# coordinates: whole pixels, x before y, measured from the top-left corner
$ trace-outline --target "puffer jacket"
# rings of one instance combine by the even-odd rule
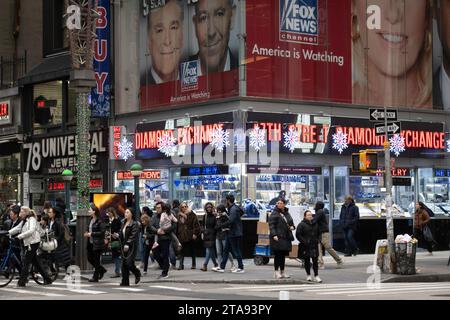
[[[292,251],[292,242],[294,239],[290,226],[295,228],[293,220],[286,207],[282,213],[279,208],[275,208],[269,218],[270,238],[270,243],[272,250],[277,251]],[[278,241],[274,241],[273,237],[277,236]]]
[[[24,246],[26,247],[33,244],[40,243],[41,239],[40,230],[41,229],[36,219],[32,216],[26,219],[25,221],[9,231],[9,235],[14,235],[18,234],[18,239],[23,240]]]
[[[299,258],[318,257],[319,255],[318,249],[319,239],[319,228],[317,224],[313,221],[311,222],[305,219],[297,226],[296,236],[299,242],[298,254]]]

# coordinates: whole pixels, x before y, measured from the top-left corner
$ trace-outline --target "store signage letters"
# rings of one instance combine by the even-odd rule
[[[3,124],[10,124],[12,119],[11,120],[11,116],[10,101],[8,100],[6,101],[0,101],[0,125]]]
[[[110,129],[110,159],[113,160],[119,160],[119,154],[118,156],[119,150],[119,145],[121,141],[122,137],[126,135],[126,127],[124,126],[111,126]]]
[[[48,185],[48,190],[51,191],[61,191],[65,189],[65,183],[63,182],[49,182]],[[92,189],[97,189],[102,188],[103,184],[102,183],[102,179],[91,179],[89,183],[89,188]]]
[[[450,169],[434,169],[434,173],[435,177],[450,177]]]
[[[178,128],[174,130],[161,130],[141,132],[136,132],[135,139],[135,150],[150,149],[160,148],[159,142],[160,138],[167,134],[176,139],[178,145],[188,145],[208,143],[212,142],[212,130],[223,129],[224,125],[219,123],[214,124],[197,126],[192,126],[185,128]]]
[[[146,170],[141,173],[140,178],[141,179],[153,180],[157,180],[161,179],[161,171],[157,170]],[[117,180],[130,180],[134,179],[134,178],[130,171],[118,171],[116,175]]]
[[[33,171],[39,171],[43,163],[43,159],[51,159],[47,166],[49,174],[57,174],[67,168],[77,172],[77,162],[76,155],[78,154],[77,145],[77,140],[76,135],[69,135],[65,136],[61,136],[45,138],[42,139],[33,143],[24,144],[24,149],[29,151],[26,164],[26,172]],[[98,131],[90,134],[90,159],[91,165],[96,165],[98,162],[98,153],[106,152],[106,148],[103,141],[103,131]]]
[[[444,132],[432,131],[402,130],[400,135],[405,138],[405,146],[408,148],[444,149]],[[383,146],[385,138],[384,136],[376,136],[375,129],[371,128],[351,127],[337,127],[336,131],[340,130],[347,134],[347,143],[355,145],[376,146]]]
[[[328,134],[330,127],[327,125],[315,125],[295,124],[291,124],[288,126],[288,130],[293,129],[299,133],[298,138],[298,142],[305,143],[328,143]],[[260,128],[266,130],[269,142],[278,141],[282,141],[282,131],[283,125],[282,123],[260,122],[253,127]]]

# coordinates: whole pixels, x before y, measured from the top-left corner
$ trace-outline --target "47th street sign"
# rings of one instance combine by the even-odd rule
[[[401,127],[401,123],[399,122],[391,122],[387,124],[387,133],[390,134],[395,134],[400,133]],[[379,136],[380,135],[385,135],[386,133],[384,124],[375,124],[375,135]]]
[[[383,109],[370,109],[370,121],[384,121],[385,119],[385,113]],[[389,121],[397,121],[397,110],[393,109],[387,109],[386,114],[388,122]]]

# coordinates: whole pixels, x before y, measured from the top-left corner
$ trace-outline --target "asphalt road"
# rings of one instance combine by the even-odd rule
[[[274,285],[247,285],[215,283],[208,284],[156,282],[150,283],[143,283],[126,288],[118,286],[118,282],[109,281],[93,284],[83,281],[79,288],[68,288],[65,282],[59,280],[50,286],[43,287],[31,282],[24,288],[16,288],[15,282],[4,288],[0,288],[0,300],[27,300],[31,299],[70,300],[201,300],[278,300],[280,296],[280,291],[287,291],[290,300],[375,300],[384,299],[407,300],[438,300],[442,299],[450,300],[450,283],[446,282],[428,283],[382,283],[377,287],[369,287],[364,283],[316,284],[306,284],[292,285],[284,284]]]

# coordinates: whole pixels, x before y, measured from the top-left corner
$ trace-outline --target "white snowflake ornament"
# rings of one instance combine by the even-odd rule
[[[254,148],[257,152],[258,151],[263,147],[266,145],[266,131],[263,129],[259,128],[255,128],[249,132],[249,142],[250,146]]]
[[[171,134],[167,133],[162,135],[162,136],[158,138],[158,144],[159,146],[158,151],[165,154],[166,158],[167,157],[173,156],[176,152],[177,149],[176,144],[176,140]]]
[[[394,136],[389,139],[390,145],[390,151],[394,153],[397,157],[401,154],[400,153],[405,151],[405,138],[398,134],[395,134]]]
[[[284,139],[284,147],[285,147],[289,149],[292,154],[295,149],[296,145],[299,139],[299,134],[298,130],[291,128],[290,128],[288,132],[283,133]]]
[[[126,161],[131,157],[133,156],[133,144],[124,137],[123,137],[118,146],[118,158]]]
[[[446,142],[446,143],[447,146],[446,151],[450,153],[450,140],[449,138]]]
[[[348,148],[347,135],[348,134],[344,133],[341,129],[334,134],[332,136],[333,141],[332,148],[336,150],[341,154],[342,154],[343,150]]]
[[[217,151],[222,152],[225,147],[230,145],[229,138],[229,132],[227,132],[221,128],[217,129],[214,129],[211,134],[211,141],[210,145],[212,145]]]

